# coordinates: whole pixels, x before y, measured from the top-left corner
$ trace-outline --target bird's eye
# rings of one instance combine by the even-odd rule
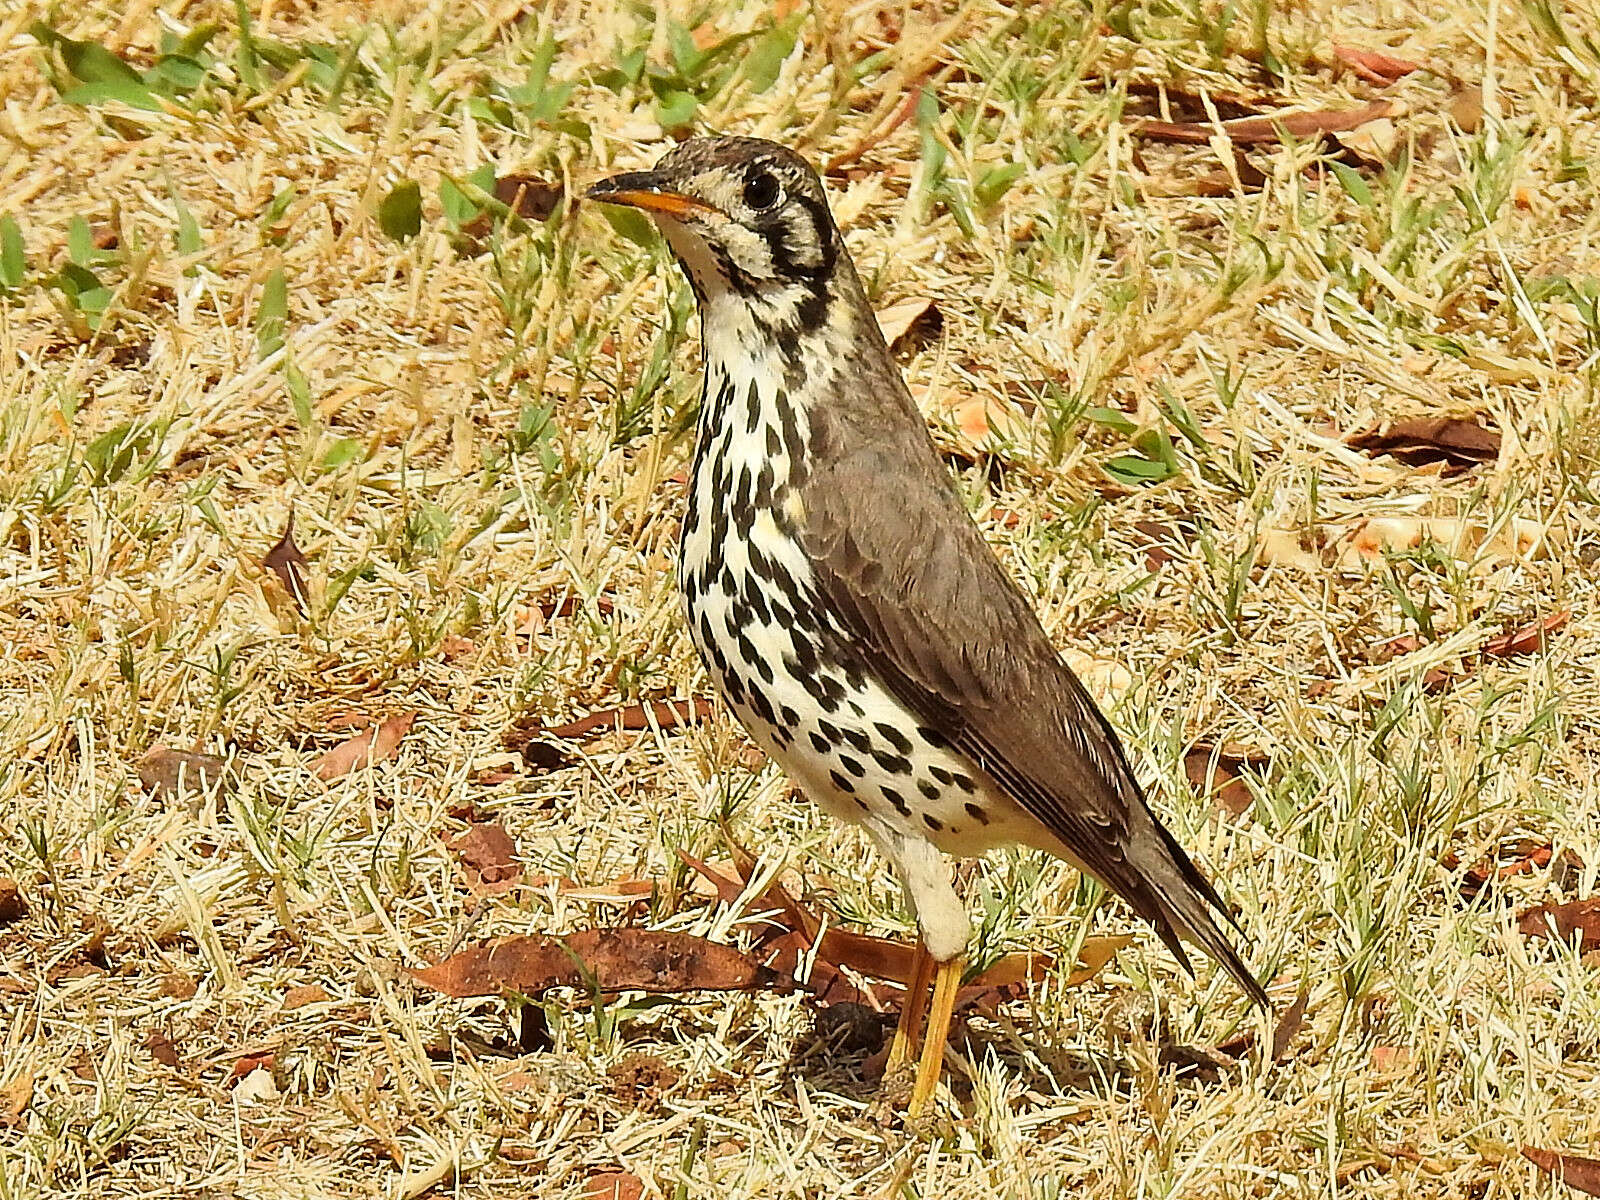
[[[760,172],[751,176],[746,182],[743,193],[743,199],[746,205],[757,211],[769,209],[777,203],[780,195],[780,186],[778,180],[771,173]]]

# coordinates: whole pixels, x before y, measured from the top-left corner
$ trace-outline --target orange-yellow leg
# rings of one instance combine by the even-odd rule
[[[907,1119],[914,1123],[921,1120],[937,1089],[957,992],[963,976],[964,956],[959,956],[937,964],[935,969],[933,997],[928,1010],[926,1030],[913,1091],[907,1111]]]
[[[897,1026],[885,1064],[884,1078],[889,1079],[910,1061],[918,1046],[935,963],[919,937],[914,954],[911,979],[907,983]]]

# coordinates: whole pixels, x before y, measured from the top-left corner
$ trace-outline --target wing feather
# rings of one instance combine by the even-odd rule
[[[924,431],[921,446],[868,441],[815,467],[804,489],[803,543],[824,602],[885,687],[921,719],[939,732],[1048,831],[1082,865],[1128,901],[1187,965],[1177,931],[1206,948],[1262,1003],[1265,994],[1210,916],[1212,908],[1232,921],[1213,888],[1150,811],[1115,731],[1049,640],[1032,607],[1006,573],[967,513]]]

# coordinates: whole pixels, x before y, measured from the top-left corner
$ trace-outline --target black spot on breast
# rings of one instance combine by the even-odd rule
[[[827,754],[831,752],[832,748],[832,744],[818,732],[811,732],[809,738],[814,750],[819,754]]]
[[[753,436],[758,430],[761,412],[761,400],[756,381],[752,379],[746,392],[746,433]]]
[[[943,794],[942,789],[932,782],[925,780],[918,782],[918,788],[924,797],[930,800],[938,800]]]
[[[909,817],[911,813],[909,806],[900,792],[892,787],[884,786],[880,790],[885,800],[889,802],[901,815]]]
[[[939,832],[944,829],[944,825],[940,820],[928,813],[924,812],[922,818],[925,824],[934,832]]]
[[[837,679],[829,675],[816,674],[802,678],[807,690],[826,713],[837,713],[845,698],[845,689]]]
[[[980,825],[988,825],[990,822],[990,818],[984,809],[975,803],[968,802],[963,806],[968,815],[978,821]]]
[[[794,654],[790,657],[791,673],[799,677],[808,678],[814,675],[818,666],[818,657],[815,642],[810,634],[798,627],[790,627],[790,640]]]
[[[852,794],[855,792],[855,786],[853,782],[841,774],[836,770],[830,770],[830,779],[835,787],[839,790],[845,793]]]
[[[838,758],[840,763],[849,774],[857,778],[862,778],[865,774],[865,769],[862,763],[851,755],[842,755]]]
[[[886,722],[877,722],[874,727],[880,736],[890,743],[894,748],[902,754],[909,753],[912,747],[911,741],[900,729]]]
[[[950,786],[954,781],[954,773],[939,765],[932,765],[929,769],[930,773],[937,782],[946,786]]]
[[[917,726],[917,732],[920,738],[929,746],[936,749],[948,748],[949,743],[945,736],[937,730],[926,726]]]
[[[771,623],[768,602],[764,593],[753,578],[748,578],[741,593],[741,601],[748,609],[752,617],[764,625]]]
[[[872,757],[880,769],[891,775],[911,775],[911,765],[909,759],[903,756],[890,754],[880,751],[873,751]]]
[[[729,515],[732,525],[741,539],[748,542],[755,515],[754,491],[755,486],[751,472],[747,466],[741,470],[737,487],[728,500]]]
[[[772,580],[790,606],[798,610],[804,607],[803,602],[802,590],[798,579],[788,571],[777,567],[773,572]]]
[[[760,720],[768,726],[776,726],[775,714],[771,702],[762,691],[752,687],[750,691],[750,706]]]
[[[780,715],[784,725],[792,728],[799,724],[799,715],[796,710],[786,704],[781,706]]]
[[[701,572],[701,587],[702,593],[708,585],[712,575],[722,569],[724,562],[722,543],[713,539],[710,544]]]
[[[954,774],[954,783],[960,790],[969,794],[975,794],[977,790],[977,786],[974,780],[970,777],[961,773]]]
[[[719,675],[727,675],[729,668],[727,657],[720,643],[714,640],[706,642],[705,653]]]
[[[843,737],[850,746],[861,753],[870,753],[871,743],[869,736],[859,729],[853,727],[842,729]]]

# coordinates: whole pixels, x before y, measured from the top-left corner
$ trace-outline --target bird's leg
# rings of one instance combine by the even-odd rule
[[[951,959],[938,963],[935,969],[933,997],[928,1012],[927,1025],[912,1096],[907,1111],[908,1121],[917,1122],[922,1118],[937,1088],[957,992],[962,979],[965,959],[961,954]]]
[[[907,982],[899,1018],[884,1069],[884,1078],[888,1079],[910,1062],[918,1046],[934,968],[934,960],[919,935],[915,948],[911,976]]]

